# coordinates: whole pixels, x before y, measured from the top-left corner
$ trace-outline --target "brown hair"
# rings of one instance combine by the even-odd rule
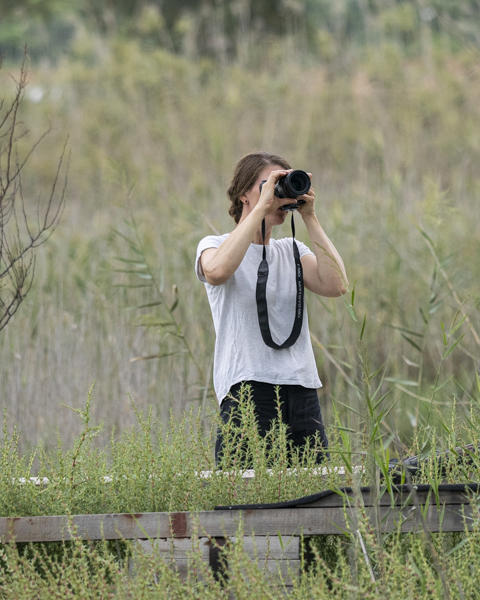
[[[262,151],[257,152],[252,152],[246,155],[237,163],[231,183],[227,193],[230,199],[229,213],[237,224],[240,220],[243,208],[241,197],[253,187],[263,169],[270,165],[277,165],[285,169],[291,168],[287,161],[281,157]]]

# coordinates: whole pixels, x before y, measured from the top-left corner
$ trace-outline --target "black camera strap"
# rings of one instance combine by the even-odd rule
[[[291,222],[293,242],[293,251],[295,263],[296,283],[297,295],[296,293],[295,316],[293,326],[291,333],[287,340],[281,345],[276,344],[272,338],[269,323],[267,302],[266,295],[266,289],[269,272],[268,264],[266,259],[265,236],[265,220],[262,221],[263,253],[263,257],[258,270],[256,291],[257,313],[262,337],[266,345],[274,349],[285,349],[291,347],[297,340],[301,332],[303,320],[304,298],[304,294],[303,271],[298,248],[295,239],[294,215],[292,210],[292,217]]]

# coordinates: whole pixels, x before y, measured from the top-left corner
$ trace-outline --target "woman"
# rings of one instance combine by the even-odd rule
[[[229,212],[237,226],[231,233],[203,238],[197,248],[196,267],[197,276],[205,285],[213,317],[216,334],[214,365],[214,387],[220,403],[220,416],[226,424],[237,402],[236,398],[243,383],[250,384],[259,430],[263,437],[270,428],[272,419],[278,418],[276,386],[280,386],[282,417],[287,424],[289,438],[294,448],[302,448],[309,436],[318,435],[324,450],[328,447],[316,389],[321,387],[309,334],[306,307],[299,337],[291,347],[279,350],[267,346],[262,337],[257,314],[256,293],[257,273],[265,245],[269,271],[267,290],[268,316],[273,339],[280,343],[289,336],[296,308],[297,288],[295,264],[292,254],[292,237],[276,240],[271,237],[273,227],[284,223],[287,214],[281,207],[292,202],[291,198],[278,199],[274,194],[275,183],[291,171],[290,165],[281,157],[263,152],[253,152],[243,157],[237,164],[228,194],[231,202]],[[343,261],[317,219],[314,205],[315,193],[313,187],[301,198],[306,202],[297,208],[307,228],[313,252],[303,243],[297,241],[303,273],[304,286],[315,294],[328,297],[340,296],[346,292],[347,279]],[[222,436],[219,432],[216,447],[217,465],[222,453]],[[324,459],[324,452],[318,452],[317,463]],[[264,221],[264,237],[261,226]]]

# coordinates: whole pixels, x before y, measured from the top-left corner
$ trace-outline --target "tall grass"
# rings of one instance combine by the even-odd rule
[[[75,415],[80,430],[68,449],[58,440],[56,450],[35,449],[29,459],[19,451],[19,433],[9,434],[4,424],[4,438],[0,450],[0,514],[7,516],[149,511],[208,510],[219,504],[273,502],[347,485],[372,484],[369,468],[355,474],[351,471],[352,461],[373,454],[375,469],[385,469],[381,440],[369,432],[356,438],[359,455],[352,457],[341,436],[330,430],[332,466],[345,467],[346,474],[342,481],[334,471],[322,478],[314,474],[315,456],[313,449],[287,462],[288,443],[285,424],[275,422],[266,440],[259,437],[247,388],[243,390],[243,420],[239,426],[225,425],[224,470],[214,471],[205,479],[198,470],[213,469],[212,440],[202,435],[200,414],[186,414],[182,422],[173,419],[163,437],[151,413],[144,414],[132,405],[138,424],[99,448],[93,443],[101,428],[91,420],[92,395]],[[230,592],[237,598],[266,598],[286,595],[285,579],[278,574],[266,572],[264,562],[244,549],[241,525],[235,541],[227,544],[228,576],[215,578],[203,561],[194,541],[186,580],[177,575],[169,557],[155,550],[147,556],[133,543],[83,542],[77,539],[61,543],[0,546],[1,598],[24,599],[35,597],[152,598],[222,597]],[[395,598],[437,598],[440,593],[451,598],[474,598],[478,584],[478,497],[471,496],[473,512],[467,523],[471,531],[460,534],[401,534],[401,528],[383,535],[373,519],[368,519],[361,504],[355,505],[342,536],[306,539],[300,572],[291,571],[292,597],[335,598],[367,597],[381,599],[388,593]],[[424,467],[414,476],[415,483],[430,483],[434,490],[440,481],[478,480],[478,453],[471,453],[469,465],[458,463],[453,454],[440,472],[437,460],[424,460]],[[478,410],[474,410],[469,425],[455,420],[444,424],[444,443],[447,448],[461,442],[462,435],[478,444]],[[248,457],[254,463],[255,479],[246,484],[237,467]],[[49,479],[48,484],[37,485],[27,479],[34,473]],[[391,480],[386,472],[381,492],[387,495]],[[416,444],[409,451],[418,453],[422,449]],[[25,484],[19,485],[19,478],[26,478]],[[135,569],[128,569],[132,557]]]

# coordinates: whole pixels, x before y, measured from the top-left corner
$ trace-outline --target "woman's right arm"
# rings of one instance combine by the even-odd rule
[[[237,226],[236,228],[218,248],[208,248],[202,254],[200,260],[203,272],[208,283],[215,286],[223,284],[233,275],[243,259],[249,246],[264,217],[261,210],[257,210],[258,207],[255,208],[242,223]]]
[[[208,283],[215,286],[225,283],[235,272],[244,258],[245,254],[255,235],[261,226],[262,221],[268,213],[277,209],[286,200],[280,200],[273,195],[276,181],[287,173],[287,170],[271,171],[266,183],[263,185],[261,194],[257,204],[246,218],[236,228],[218,248],[210,248],[205,250],[200,257],[201,266]]]

